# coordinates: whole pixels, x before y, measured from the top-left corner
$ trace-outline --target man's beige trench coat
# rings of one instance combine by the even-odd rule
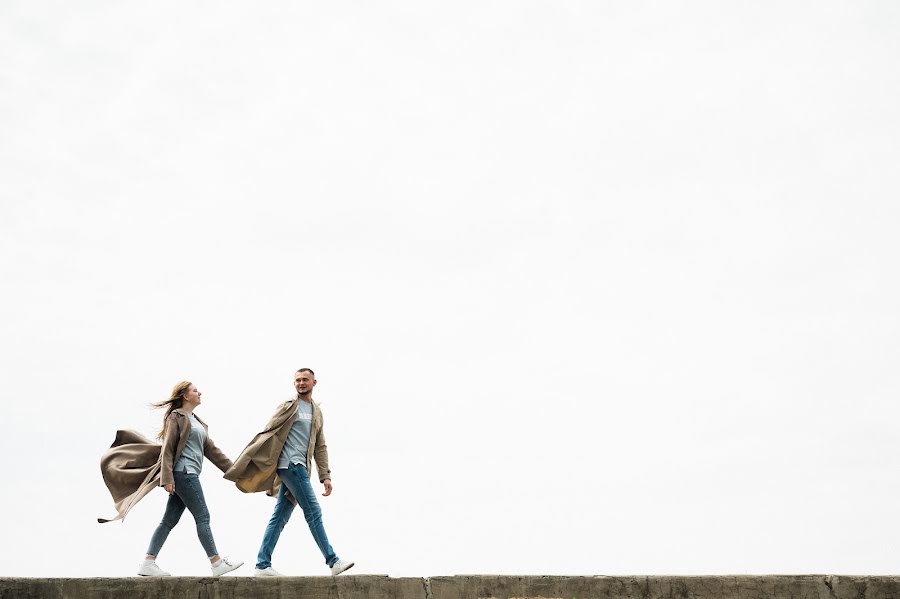
[[[276,473],[280,454],[296,417],[300,399],[296,397],[281,404],[264,429],[254,437],[224,476],[228,480],[234,481],[238,489],[246,493],[265,491],[269,496],[277,496],[282,482]],[[313,410],[306,464],[307,472],[311,473],[312,460],[315,460],[320,482],[332,478],[328,463],[328,455],[323,429],[323,418],[318,403],[311,401]],[[296,506],[296,499],[288,492],[287,496]]]
[[[98,522],[103,523],[123,519],[134,505],[156,487],[174,482],[172,469],[187,444],[190,430],[190,419],[182,412],[174,411],[167,417],[166,432],[162,445],[150,441],[137,432],[129,430],[118,430],[113,444],[101,459],[101,473],[114,501],[117,514],[113,519],[98,518]],[[231,460],[215,445],[207,433],[203,454],[220,469],[226,472],[232,465]],[[207,424],[197,417],[207,431]]]

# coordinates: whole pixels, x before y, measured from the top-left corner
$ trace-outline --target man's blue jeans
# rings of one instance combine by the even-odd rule
[[[265,532],[257,560],[256,568],[263,569],[270,567],[272,554],[283,529],[294,509],[294,504],[285,496],[288,491],[294,496],[302,509],[310,530],[329,567],[333,565],[338,559],[328,540],[322,521],[321,511],[306,468],[301,464],[295,464],[277,471],[282,483],[275,507]]]
[[[147,551],[148,555],[157,556],[173,527],[177,524],[186,508],[190,511],[195,520],[198,537],[208,557],[212,557],[218,554],[210,526],[210,514],[206,504],[203,492],[198,475],[175,471],[174,476],[175,493],[170,494],[163,518],[154,533]]]

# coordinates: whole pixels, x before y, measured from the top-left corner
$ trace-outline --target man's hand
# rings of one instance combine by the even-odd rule
[[[175,489],[175,487],[174,483],[169,483],[163,486],[165,487],[166,492],[170,494],[170,495],[174,493]]]
[[[324,479],[323,483],[325,487],[325,492],[321,495],[325,496],[329,496],[332,492],[333,487],[330,479]]]

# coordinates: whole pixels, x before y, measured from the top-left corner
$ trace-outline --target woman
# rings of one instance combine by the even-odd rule
[[[194,517],[199,539],[210,561],[213,576],[219,576],[240,567],[243,562],[220,558],[214,542],[210,526],[210,517],[199,480],[205,455],[224,472],[232,466],[232,462],[209,438],[206,424],[192,412],[201,402],[201,394],[192,382],[184,381],[175,386],[169,398],[152,406],[166,409],[162,429],[158,436],[162,441],[162,446],[152,443],[133,431],[119,431],[115,442],[101,461],[101,471],[116,503],[118,514],[113,520],[122,519],[134,505],[155,486],[163,486],[169,494],[167,506],[162,520],[152,536],[146,557],[139,567],[138,576],[170,576],[156,564],[156,558],[171,530],[187,508]],[[103,523],[111,520],[97,519]]]

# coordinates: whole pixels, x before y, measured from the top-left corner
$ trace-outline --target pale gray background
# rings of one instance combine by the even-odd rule
[[[335,477],[335,494],[322,502],[328,531],[340,556],[358,561],[356,573],[427,575],[462,573],[896,573],[900,562],[898,442],[898,208],[900,8],[896,2],[464,2],[28,2],[0,4],[0,276],[3,282],[0,576],[131,576],[162,513],[166,494],[154,491],[123,524],[96,524],[114,511],[97,466],[117,427],[155,433],[161,415],[146,408],[184,377],[198,384],[213,437],[233,458],[288,394],[296,367],[316,368]],[[252,565],[273,499],[237,493],[208,462],[203,477],[219,549]],[[284,533],[274,565],[288,574],[327,574],[300,514]],[[174,574],[205,574],[207,565],[188,514],[159,557]]]

